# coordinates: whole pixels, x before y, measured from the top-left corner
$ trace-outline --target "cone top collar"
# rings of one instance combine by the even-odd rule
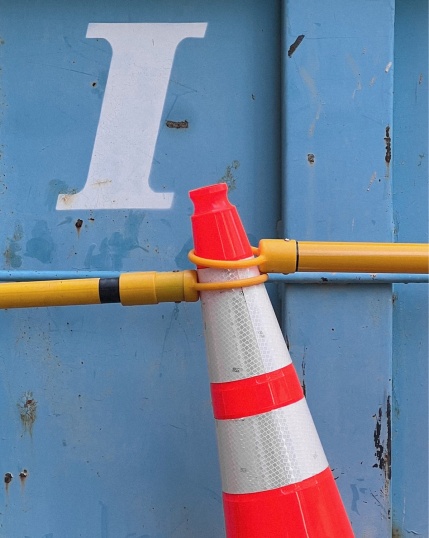
[[[227,183],[219,183],[191,191],[189,195],[194,204],[195,210],[191,218],[194,240],[195,252],[197,256],[217,260],[237,260],[251,257],[253,253],[248,239],[236,207],[230,203],[227,197]]]

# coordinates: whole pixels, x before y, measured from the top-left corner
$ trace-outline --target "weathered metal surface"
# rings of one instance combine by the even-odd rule
[[[419,536],[423,538],[429,536],[428,514],[428,438],[428,333],[429,321],[428,286],[414,286],[394,285],[393,324],[393,387],[392,410],[392,502],[394,537]],[[407,241],[411,238],[420,241],[427,241],[429,216],[428,165],[428,2],[423,0],[412,2],[398,0],[396,7],[395,28],[395,87],[393,145],[394,187],[393,192],[395,241]]]
[[[274,237],[279,213],[279,179],[280,20],[278,3],[237,0],[226,3],[172,1],[127,3],[112,1],[76,2],[1,0],[0,7],[1,114],[0,215],[2,271],[103,271],[170,270],[190,268],[187,255],[192,246],[189,216],[192,210],[187,190],[215,181],[227,181],[253,242],[260,237]],[[0,311],[0,474],[5,480],[0,492],[0,536],[5,538],[112,537],[220,537],[223,533],[220,480],[199,303],[126,308],[117,305]],[[169,69],[165,99],[157,117],[144,100],[148,98],[127,71],[112,84],[112,52],[122,53],[126,44],[134,54],[134,39],[127,44],[127,24],[150,24],[153,36],[134,68],[139,76],[154,75],[165,83],[165,74],[148,69],[155,53],[164,51],[166,29],[172,24],[177,32],[200,36],[184,38],[161,66]],[[105,150],[110,140],[100,126],[101,117],[122,127],[120,113],[144,121],[141,140],[117,140],[117,132],[112,132],[109,167],[94,186],[94,209],[69,209],[95,166],[93,147]],[[149,175],[151,194],[139,207],[115,208],[115,199],[106,194],[112,181],[120,179],[123,190],[134,167]],[[125,24],[115,40],[86,36],[92,23]],[[145,127],[155,139],[153,154],[149,153]],[[140,104],[148,113],[128,109]],[[130,206],[137,199],[130,188]],[[114,93],[106,102],[106,87]],[[159,107],[159,96],[149,95]],[[107,34],[106,25],[96,30]],[[166,199],[172,207],[161,207]]]
[[[116,277],[121,271],[186,269],[191,245],[189,189],[217,181],[226,181],[254,245],[263,237],[275,237],[283,183],[281,235],[306,240],[427,242],[427,6],[424,1],[314,2],[285,1],[282,19],[279,2],[233,1],[119,3],[111,1],[67,2],[0,0],[0,213],[2,272],[38,275],[78,271]],[[0,473],[4,484],[0,499],[0,537],[39,538],[86,536],[152,538],[201,536],[213,538],[223,535],[220,483],[199,304],[166,304],[148,307],[92,306],[0,312]],[[425,284],[392,286],[390,282],[365,285],[286,286],[284,310],[285,334],[324,447],[358,538],[427,535],[427,296]],[[147,45],[137,53],[131,39],[127,46],[128,22]],[[129,45],[128,71],[121,73],[111,54],[124,54]],[[140,176],[145,190],[134,197],[132,184]],[[112,182],[121,190],[121,202],[115,199]],[[169,53],[164,45],[166,32],[171,36]],[[284,75],[282,113],[280,65]],[[165,88],[157,92],[157,78]]]
[[[302,3],[289,0],[286,5],[284,43],[285,94],[284,99],[284,236],[300,240],[337,241],[391,241],[393,237],[391,138],[392,134],[394,12],[394,1],[378,1],[367,3],[347,1],[329,5],[318,2]],[[285,286],[284,326],[293,359],[299,370],[313,416],[357,537],[374,538],[391,535],[391,416],[392,298],[391,285],[368,286]]]

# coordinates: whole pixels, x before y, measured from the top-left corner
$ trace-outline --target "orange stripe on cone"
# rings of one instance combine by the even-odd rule
[[[295,402],[303,398],[303,392],[293,364],[289,365],[281,369],[241,380],[222,383],[210,383],[214,416],[217,419],[228,419],[239,418],[264,413]]]
[[[229,538],[325,538],[339,537],[344,538],[353,536],[348,518],[345,517],[341,499],[330,469],[329,468],[319,474],[295,484],[273,490],[247,494],[238,495],[223,493],[223,498],[226,527],[226,533]]]

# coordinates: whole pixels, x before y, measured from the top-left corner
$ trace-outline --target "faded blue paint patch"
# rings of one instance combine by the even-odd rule
[[[35,258],[44,263],[51,263],[54,249],[54,244],[47,222],[43,220],[38,220],[32,230],[32,237],[26,244],[25,256]]]
[[[72,194],[76,192],[76,190],[70,190],[66,182],[58,179],[52,179],[48,184],[46,195],[46,204],[49,210],[55,210],[58,197],[61,194]]]
[[[350,485],[352,492],[352,499],[351,510],[357,514],[360,515],[357,505],[358,502],[360,498],[359,492],[357,487],[356,484],[350,484]]]
[[[175,258],[176,265],[179,270],[192,269],[196,267],[189,261],[188,256],[189,251],[193,248],[193,242],[192,238],[189,238],[184,245],[178,254]]]
[[[123,259],[127,257],[132,250],[139,249],[147,252],[147,249],[141,246],[139,242],[139,231],[145,215],[144,213],[136,211],[131,211],[127,217],[123,232],[116,231],[108,238],[104,238],[98,248],[98,253],[96,244],[89,245],[84,264],[86,269],[113,270],[122,270],[123,264]]]

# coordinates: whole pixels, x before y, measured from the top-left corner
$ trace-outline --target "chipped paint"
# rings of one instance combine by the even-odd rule
[[[385,73],[388,73],[390,70],[393,64],[391,61],[386,65],[385,69]]]
[[[292,56],[296,50],[302,42],[305,36],[305,35],[301,34],[303,35],[299,35],[294,42],[293,42],[288,51],[288,57],[292,57]]]
[[[233,170],[237,170],[239,168],[240,164],[241,163],[237,160],[233,160],[231,164],[226,167],[226,169],[225,173],[222,177],[218,182],[219,183],[226,183],[228,187],[228,192],[232,191],[236,189],[236,178],[233,173]]]
[[[390,164],[392,156],[392,140],[390,134],[390,127],[388,124],[385,129],[385,135],[384,139],[385,145],[385,161],[386,165],[385,178],[389,178],[390,172]]]
[[[391,149],[391,140],[390,131],[390,127],[388,124],[385,129],[385,135],[384,139],[385,143],[385,161],[387,165],[389,165],[391,161],[392,154]]]
[[[189,124],[187,120],[179,121],[175,121],[167,120],[165,123],[165,124],[168,128],[181,129],[187,129],[189,126]]]
[[[304,350],[304,354],[303,356],[301,365],[302,367],[302,382],[301,384],[304,396],[305,398],[307,394],[306,391],[306,387],[305,378],[306,366],[305,357],[306,355]]]
[[[20,401],[17,405],[19,410],[21,422],[26,432],[32,435],[33,428],[37,415],[37,402],[34,398],[33,393],[30,391],[25,392]]]
[[[22,490],[24,490],[27,478],[29,474],[28,470],[24,468],[20,471],[19,476],[20,481]]]
[[[371,176],[369,184],[367,188],[367,191],[370,191],[370,189],[373,183],[376,181],[377,173],[375,170]]]
[[[21,480],[22,481],[26,481],[24,480],[28,477],[28,473],[29,474],[27,469],[23,469],[19,474],[19,476]]]
[[[9,472],[6,472],[4,476],[4,481],[6,492],[8,492],[10,483],[12,482],[13,478],[13,474]]]
[[[383,408],[380,406],[377,414],[373,416],[376,420],[373,437],[374,439],[376,463],[375,462],[372,467],[381,469],[384,473],[385,479],[385,484],[383,494],[387,496],[389,492],[391,475],[391,405],[390,396],[388,396],[386,402],[385,418],[383,421]]]

